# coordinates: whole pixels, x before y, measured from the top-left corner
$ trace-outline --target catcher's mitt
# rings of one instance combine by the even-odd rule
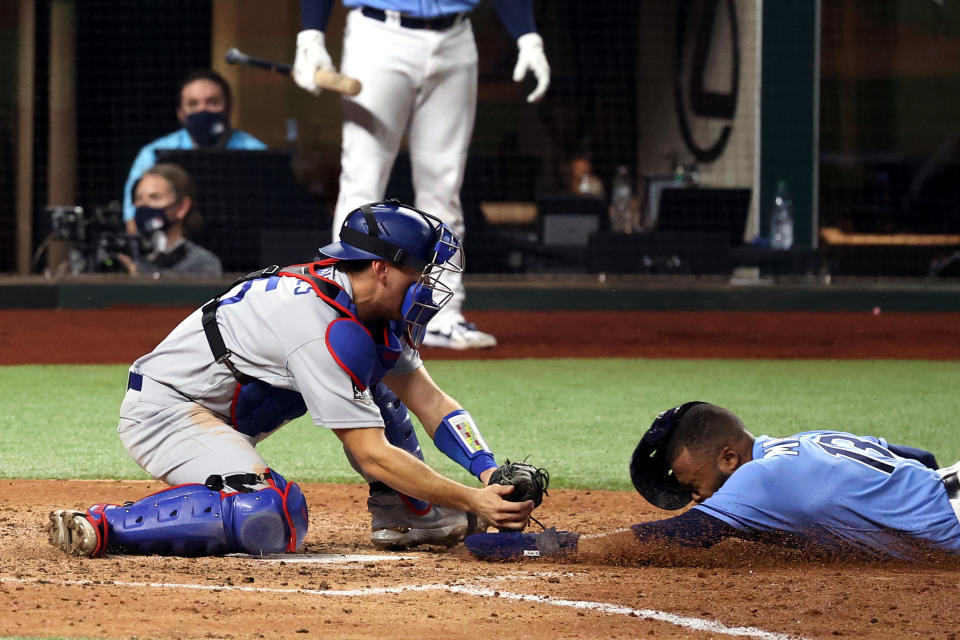
[[[502,497],[508,501],[521,502],[528,500],[533,500],[535,507],[541,504],[543,495],[548,495],[547,490],[549,483],[549,474],[546,470],[524,462],[512,462],[508,459],[505,464],[497,468],[490,477],[488,484],[512,485],[514,488],[512,492]]]

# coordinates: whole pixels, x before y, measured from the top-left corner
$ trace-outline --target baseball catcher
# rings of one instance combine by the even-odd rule
[[[819,557],[922,560],[948,554],[960,557],[960,463],[941,469],[932,453],[909,446],[890,444],[883,438],[830,430],[810,430],[787,437],[752,436],[733,412],[707,402],[689,402],[661,413],[636,447],[629,467],[633,484],[646,500],[664,510],[681,510],[693,500],[694,506],[675,517],[633,525],[627,530],[581,540],[576,533],[550,530],[535,535],[516,531],[469,536],[464,542],[473,554],[486,560],[575,553],[603,557],[615,550],[664,549],[663,544],[704,549],[731,537],[801,549]]]
[[[371,543],[378,548],[408,548],[424,544],[452,546],[470,532],[470,513],[504,530],[524,528],[534,507],[533,498],[517,502],[506,485],[488,482],[499,466],[471,414],[435,384],[417,353],[429,322],[454,294],[440,276],[463,269],[460,236],[434,216],[395,201],[365,204],[349,214],[336,241],[319,249],[324,258],[311,264],[267,268],[248,275],[192,313],[151,352],[136,361],[130,371],[118,429],[122,443],[147,473],[173,486],[135,503],[95,505],[85,511],[61,509],[49,514],[49,542],[70,553],[95,557],[106,552],[206,555],[240,551],[255,554],[297,550],[302,544],[309,520],[306,501],[299,487],[266,464],[255,445],[304,413],[338,436],[351,463],[370,484]],[[435,446],[486,486],[468,487],[439,474],[425,464],[410,416],[416,415]],[[509,482],[525,474],[500,472]]]

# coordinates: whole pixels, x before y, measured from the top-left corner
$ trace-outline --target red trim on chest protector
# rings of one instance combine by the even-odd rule
[[[334,298],[346,292],[337,282],[318,274],[316,270],[317,266],[326,267],[333,265],[337,262],[336,258],[322,261],[288,267],[285,269],[303,269],[307,273],[298,273],[286,270],[280,271],[277,275],[297,278],[308,283],[318,297],[335,309],[342,316],[327,326],[325,337],[328,346],[328,350],[340,368],[347,373],[353,383],[361,391],[365,391],[368,387],[360,378],[340,357],[330,345],[330,332],[336,323],[344,320],[352,321],[363,330],[375,345],[379,343],[369,327],[360,322],[356,315]],[[381,341],[384,346],[389,348],[391,343],[390,338],[392,334],[389,323],[383,321]],[[329,293],[331,288],[336,289],[338,293],[333,297],[323,290],[325,287]],[[400,354],[396,354],[392,359],[398,358]]]
[[[299,274],[286,271],[281,271],[276,275],[283,276],[293,277],[308,283],[314,291],[317,296],[332,306],[342,314],[358,322],[358,317],[343,305],[323,292],[320,288],[318,281],[321,281],[335,287],[340,291],[344,291],[342,287],[334,281],[319,275],[316,271],[316,266],[323,263],[311,263],[286,268],[306,267],[308,274]]]

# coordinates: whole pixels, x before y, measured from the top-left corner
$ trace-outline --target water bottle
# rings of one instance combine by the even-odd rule
[[[590,195],[591,191],[590,173],[583,173],[580,177],[577,187],[577,195]]]
[[[787,250],[791,248],[793,243],[794,222],[792,214],[792,203],[789,197],[785,180],[778,181],[770,217],[770,245],[773,249],[782,250]]]
[[[619,165],[612,183],[612,199],[609,213],[610,217],[611,231],[629,234],[633,231],[633,192],[628,167]]]

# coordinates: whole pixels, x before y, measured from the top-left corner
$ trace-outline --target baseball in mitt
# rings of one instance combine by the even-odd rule
[[[546,470],[524,462],[512,462],[508,459],[505,464],[497,468],[490,477],[489,484],[513,485],[513,491],[502,497],[508,501],[519,502],[530,500],[534,502],[535,507],[542,503],[543,495],[548,495],[547,491],[549,483],[549,474]]]

